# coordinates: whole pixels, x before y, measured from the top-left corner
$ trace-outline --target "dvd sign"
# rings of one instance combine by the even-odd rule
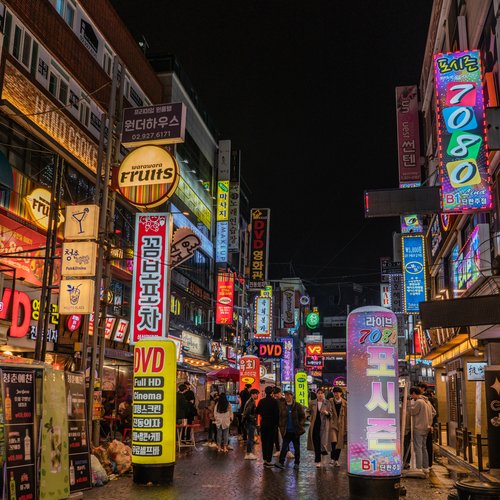
[[[283,344],[280,342],[255,342],[256,346],[258,350],[258,354],[260,358],[275,359],[281,359],[283,356]]]

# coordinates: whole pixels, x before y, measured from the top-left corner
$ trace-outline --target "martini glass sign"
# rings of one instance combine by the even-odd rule
[[[83,220],[85,219],[89,212],[89,208],[87,207],[80,212],[77,212],[73,213],[71,217],[79,224],[79,234],[82,234],[84,231],[82,225]]]

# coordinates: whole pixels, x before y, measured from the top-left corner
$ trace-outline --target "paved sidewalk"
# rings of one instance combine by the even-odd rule
[[[344,449],[341,458],[341,468],[329,466],[323,469],[315,469],[313,453],[306,451],[306,436],[302,436],[302,457],[299,471],[293,470],[293,460],[287,460],[287,467],[284,471],[276,468],[267,469],[263,467],[260,445],[256,446],[257,461],[243,460],[244,449],[234,436],[230,441],[235,449],[227,454],[219,453],[213,449],[199,446],[198,451],[184,452],[178,455],[175,469],[173,485],[165,486],[147,486],[134,484],[131,477],[123,477],[102,487],[87,491],[83,496],[84,500],[191,500],[203,498],[221,500],[232,499],[236,500],[257,499],[275,500],[292,499],[308,500],[349,499],[346,469],[346,454]],[[429,479],[403,479],[402,483],[407,489],[406,500],[447,500],[453,482],[445,478],[446,470],[432,472]]]

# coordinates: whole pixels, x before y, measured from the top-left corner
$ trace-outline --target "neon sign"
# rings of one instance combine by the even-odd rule
[[[489,168],[485,118],[481,72],[480,51],[475,50],[438,54],[434,55],[434,63],[436,94],[436,105],[438,128],[442,202],[443,212],[452,213],[465,213],[478,210],[489,210],[492,206],[491,183]]]
[[[308,390],[307,373],[302,371],[298,371],[295,376],[295,398],[298,403],[305,407],[307,407],[309,403],[308,396]]]
[[[397,318],[392,311],[376,306],[357,308],[348,316],[347,325],[347,379],[358,381],[355,397],[349,401],[348,408],[349,431],[348,438],[348,472],[355,475],[380,477],[397,476],[401,475],[401,461],[398,392],[398,359],[397,336]]]
[[[408,314],[419,314],[419,303],[425,301],[427,296],[425,273],[425,255],[424,238],[422,235],[414,236],[407,235],[402,237],[402,255],[404,286],[404,312]]]

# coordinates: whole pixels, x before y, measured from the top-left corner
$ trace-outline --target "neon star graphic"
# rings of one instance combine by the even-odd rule
[[[495,390],[500,397],[500,382],[496,376],[495,380],[495,383],[493,385],[489,386]]]

